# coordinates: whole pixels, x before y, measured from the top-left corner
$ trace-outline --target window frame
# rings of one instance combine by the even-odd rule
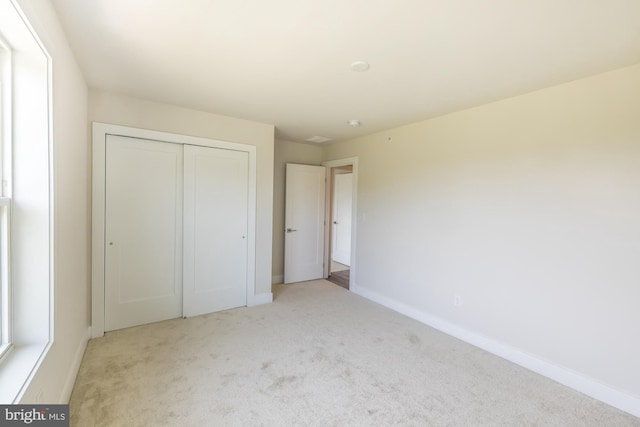
[[[11,92],[12,87],[11,70],[11,51],[5,41],[0,36],[0,360],[9,352],[12,346],[12,311],[11,266],[11,143],[12,139],[11,128],[11,107],[12,103]]]
[[[0,197],[0,360],[12,348],[12,317],[11,308],[12,292],[10,278],[10,241],[11,199],[7,197]]]
[[[55,316],[54,309],[54,200],[52,96],[53,80],[52,58],[29,19],[35,13],[29,7],[24,11],[17,0],[0,1],[0,36],[4,44],[3,55],[9,54],[10,62],[3,60],[3,75],[11,79],[3,84],[1,111],[5,117],[0,133],[4,142],[0,170],[0,187],[4,197],[5,224],[10,233],[5,233],[7,267],[3,270],[10,281],[6,287],[4,317],[5,338],[4,353],[0,359],[0,404],[18,404],[28,391],[53,345]]]

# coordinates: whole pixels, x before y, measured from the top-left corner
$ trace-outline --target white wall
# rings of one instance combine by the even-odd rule
[[[87,88],[82,75],[68,46],[67,40],[61,30],[56,16],[49,2],[20,0],[19,3],[52,57],[53,63],[53,145],[54,167],[54,294],[55,314],[53,334],[54,342],[22,398],[22,402],[67,402],[88,337],[89,317],[88,313],[89,289],[90,230],[89,193],[90,176],[88,167],[89,157],[89,147],[87,139]]]
[[[247,144],[257,147],[257,185],[256,248],[256,295],[265,298],[271,298],[272,243],[273,187],[274,143],[274,126],[245,120],[132,98],[115,94],[92,90],[89,96],[89,120],[94,121],[186,135]]]
[[[322,160],[323,152],[322,146],[292,142],[281,140],[276,140],[275,144],[274,165],[273,223],[273,239],[272,248],[273,252],[272,273],[272,283],[282,283],[284,274],[284,238],[285,216],[285,177],[286,163],[294,163],[316,165],[320,165]]]
[[[557,376],[568,375],[566,382],[603,399],[640,415],[640,342],[637,338],[640,321],[640,123],[640,65],[627,68],[342,143],[326,145],[325,159],[359,157],[356,291],[462,336]],[[454,294],[462,298],[462,306],[454,306]]]

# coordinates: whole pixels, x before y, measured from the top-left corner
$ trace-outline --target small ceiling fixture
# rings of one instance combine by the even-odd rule
[[[331,138],[320,136],[312,136],[314,137],[307,138],[306,141],[318,143],[322,143],[325,142],[330,141],[333,139]]]
[[[358,72],[362,72],[366,71],[370,68],[370,64],[364,61],[356,61],[351,64],[351,69],[354,71]]]
[[[358,120],[352,119],[347,122],[348,125],[352,127],[357,127],[361,126],[361,122]]]

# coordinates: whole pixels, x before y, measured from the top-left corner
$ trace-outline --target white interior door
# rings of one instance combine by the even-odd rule
[[[106,331],[178,317],[182,315],[182,207],[183,165],[182,146],[148,140],[109,135],[106,141],[105,278],[105,327]]]
[[[289,283],[322,278],[324,273],[324,229],[326,168],[321,166],[315,166],[295,164],[286,164],[285,227],[285,262],[284,283]]]
[[[350,267],[351,240],[352,202],[352,191],[353,173],[347,173],[345,174],[338,174],[334,176],[334,183],[332,241],[332,259],[337,262],[346,265]]]
[[[247,152],[185,145],[184,150],[185,167],[184,184],[184,316],[192,316],[247,305],[247,254],[249,161]]]

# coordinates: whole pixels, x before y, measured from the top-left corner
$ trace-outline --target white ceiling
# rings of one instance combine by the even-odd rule
[[[339,141],[523,93],[640,62],[640,0],[145,0],[52,0],[90,87],[230,116],[274,124],[279,138],[300,142],[317,134]],[[350,70],[350,63],[360,60],[371,63],[370,71],[361,73]],[[354,129],[346,124],[349,119],[361,120],[362,126]]]

